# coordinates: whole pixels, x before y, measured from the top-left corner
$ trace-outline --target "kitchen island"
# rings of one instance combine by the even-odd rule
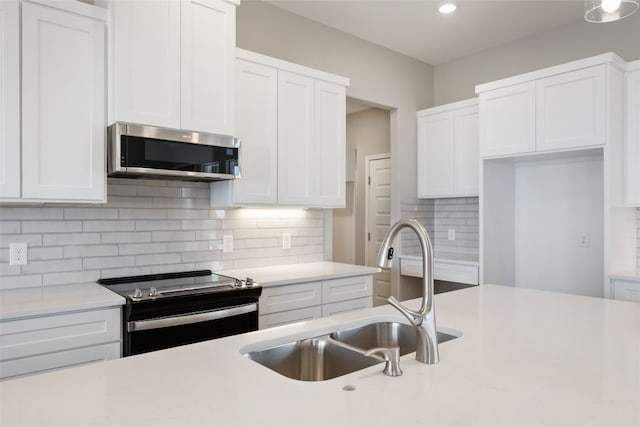
[[[352,426],[357,425],[378,426],[515,426],[640,426],[640,304],[499,286],[485,285],[436,296],[437,325],[462,332],[461,337],[440,345],[440,364],[432,366],[417,363],[411,353],[400,358],[404,375],[393,378],[382,375],[382,363],[338,378],[320,382],[295,381],[280,375],[243,356],[244,352],[373,322],[405,319],[390,306],[379,307],[77,368],[8,381],[0,384],[0,426],[63,426],[236,426]],[[419,299],[407,304],[417,308]],[[343,390],[349,384],[354,391]]]

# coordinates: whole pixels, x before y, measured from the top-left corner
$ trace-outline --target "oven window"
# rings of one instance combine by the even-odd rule
[[[227,174],[235,175],[238,164],[238,149],[170,141],[123,135],[121,139],[121,152],[124,154],[121,159],[121,167],[136,167],[171,170]]]
[[[125,334],[125,356],[137,354],[214,339],[256,330],[258,329],[258,311],[225,318],[191,324],[148,330],[137,331]]]

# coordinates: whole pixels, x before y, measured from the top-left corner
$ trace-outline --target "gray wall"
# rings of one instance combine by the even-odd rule
[[[392,201],[392,212],[398,215],[399,201],[404,195],[414,196],[416,191],[416,111],[433,105],[433,68],[429,65],[275,7],[262,2],[252,1],[243,1],[237,11],[237,47],[351,78],[351,85],[346,92],[349,97],[393,110],[391,114],[391,153],[396,175],[392,181],[393,194],[400,197]]]
[[[601,24],[590,24],[583,21],[538,35],[499,46],[447,63],[434,67],[434,106],[469,98],[475,97],[475,85],[591,56],[606,52],[613,51],[627,61],[640,59],[640,12],[615,23]]]

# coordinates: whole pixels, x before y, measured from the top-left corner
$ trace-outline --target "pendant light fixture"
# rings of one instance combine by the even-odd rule
[[[631,15],[639,9],[640,5],[640,0],[588,0],[585,2],[586,6],[585,21],[593,23],[603,23],[616,21]]]

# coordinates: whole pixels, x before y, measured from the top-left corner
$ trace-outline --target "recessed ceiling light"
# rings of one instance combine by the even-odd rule
[[[445,3],[441,5],[440,5],[438,9],[440,13],[445,14],[449,14],[455,11],[457,7],[454,3]]]

